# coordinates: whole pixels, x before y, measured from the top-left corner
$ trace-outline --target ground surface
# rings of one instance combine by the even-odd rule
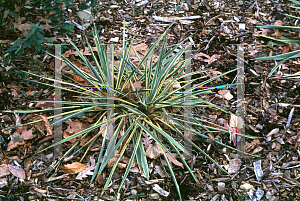
[[[265,79],[275,64],[274,61],[255,61],[254,58],[282,53],[283,48],[276,46],[267,46],[268,42],[254,35],[258,33],[272,35],[272,31],[267,32],[255,26],[272,24],[281,19],[285,25],[294,25],[295,21],[284,18],[281,14],[290,10],[281,2],[269,1],[202,1],[175,1],[171,2],[157,1],[138,1],[134,4],[118,1],[113,3],[109,1],[99,4],[98,10],[100,14],[95,21],[101,33],[101,42],[108,43],[111,39],[116,43],[121,42],[123,21],[125,19],[128,34],[135,34],[136,44],[147,44],[140,47],[142,51],[150,47],[170,23],[170,17],[187,17],[196,16],[195,19],[182,18],[169,30],[169,48],[192,34],[193,52],[199,51],[203,54],[192,60],[193,71],[210,68],[216,72],[225,72],[237,67],[237,51],[236,44],[243,44],[245,48],[244,60],[245,70],[245,134],[262,137],[254,140],[246,139],[245,147],[246,151],[259,156],[258,158],[238,156],[236,152],[196,138],[192,139],[205,150],[209,155],[226,169],[233,172],[232,177],[227,176],[201,154],[194,151],[194,158],[188,163],[201,183],[196,184],[188,172],[180,167],[173,165],[182,193],[182,200],[299,200],[300,158],[299,144],[300,138],[300,89],[300,79]],[[89,185],[89,178],[76,179],[77,175],[66,174],[59,167],[50,177],[46,178],[54,161],[52,149],[35,156],[37,149],[52,144],[51,137],[43,136],[42,132],[46,132],[44,123],[36,126],[40,132],[37,138],[30,133],[31,127],[11,132],[4,131],[5,127],[13,126],[20,122],[25,123],[33,120],[33,116],[29,115],[0,113],[2,145],[0,156],[1,160],[0,179],[0,199],[7,200],[109,200],[114,197],[124,170],[119,169],[113,178],[114,182],[102,196],[101,192],[105,181],[105,175],[94,184]],[[26,52],[21,59],[16,59],[8,68],[1,67],[0,110],[32,109],[30,104],[31,100],[45,100],[53,95],[46,87],[42,89],[33,84],[22,81],[14,70],[20,70],[51,73],[49,66],[54,68],[54,60],[43,53],[34,58],[32,52]],[[125,190],[121,195],[121,200],[135,200],[130,196],[140,194],[139,200],[157,199],[166,200],[179,200],[177,192],[162,159],[157,159],[148,161],[153,170],[150,178],[152,184],[147,182],[135,168],[129,175]],[[199,116],[203,116],[223,128],[230,122],[230,116],[214,110],[199,111]],[[236,113],[235,98],[228,100],[218,93],[207,96],[208,99],[232,112]],[[274,72],[275,76],[285,73],[289,74],[299,71],[299,62],[287,62],[279,71]],[[37,10],[27,14],[22,24],[37,22],[45,17],[41,11]],[[3,49],[16,39],[14,35],[1,30],[0,35]],[[231,146],[235,146],[229,134],[216,133],[214,137]],[[82,30],[75,26],[75,32],[68,35],[80,47],[85,47],[79,40]],[[214,84],[234,83],[236,74],[232,73],[220,79]],[[93,146],[94,151],[90,151],[83,164],[93,163],[99,151]],[[54,34],[50,25],[46,32],[49,37],[54,37],[58,40],[65,40],[65,36]],[[155,192],[153,183],[157,184],[164,190],[171,193],[165,198],[161,192]],[[76,13],[70,13],[69,18],[80,24],[84,23]],[[64,159],[64,164],[79,161],[81,157]],[[230,93],[236,96],[236,89],[229,89]],[[293,104],[283,108],[279,103]],[[16,22],[12,21],[7,24],[4,30]],[[13,135],[14,142],[5,136]],[[110,168],[106,168],[105,174],[108,175]],[[16,140],[21,134],[24,139]],[[48,108],[45,104],[39,108]],[[74,54],[69,57],[75,59]]]

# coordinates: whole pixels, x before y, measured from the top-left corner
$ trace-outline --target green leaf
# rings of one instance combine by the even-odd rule
[[[290,30],[300,30],[300,27],[286,26],[269,25],[265,25],[263,26],[256,26],[258,27],[266,29],[281,29],[289,31]]]
[[[300,56],[300,50],[295,50],[297,51],[289,52],[287,53],[274,56],[262,57],[254,59],[256,60],[277,60],[288,59],[293,57],[297,57]]]
[[[268,76],[269,78],[283,63],[288,59],[285,59],[283,60],[276,65],[271,71]]]

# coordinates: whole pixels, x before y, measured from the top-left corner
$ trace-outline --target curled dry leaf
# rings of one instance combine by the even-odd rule
[[[19,22],[20,23],[14,23],[14,29],[19,29],[21,31],[23,35],[27,34],[28,31],[31,25],[32,24],[27,23],[23,23]]]
[[[274,29],[276,39],[278,39],[281,35],[281,29]],[[283,26],[283,22],[281,20],[277,20],[274,24],[276,26]]]
[[[164,122],[167,124],[172,125],[174,125],[174,122],[170,119],[162,115],[161,114],[159,118]],[[170,128],[166,125],[160,122],[158,123],[165,129],[167,129]]]
[[[127,166],[130,160],[130,158],[128,157],[122,157],[122,158],[118,164],[118,167],[121,169],[125,169]],[[134,168],[137,164],[137,163],[136,159],[134,159],[131,165],[131,168]]]
[[[150,144],[146,151],[145,155],[150,158],[152,159],[156,159],[161,155],[163,154],[161,150],[160,146],[156,141],[154,145],[152,144]]]
[[[65,165],[59,166],[62,170],[64,173],[71,174],[76,174],[86,169],[88,166],[78,162],[73,162],[75,163]]]
[[[91,136],[88,136],[83,139],[80,139],[80,144],[79,144],[81,147],[85,145],[91,138]]]
[[[119,154],[117,151],[114,156],[110,159],[106,167],[107,168],[112,168],[118,159],[119,158]]]
[[[43,120],[44,124],[45,122],[45,126],[47,133],[47,135],[53,135],[52,131],[53,127],[54,126],[50,127],[50,124],[46,116],[40,115],[40,116]]]
[[[236,128],[234,128],[230,126],[229,126],[227,122],[225,122],[224,125],[225,128],[228,129],[230,136],[230,142],[234,142],[235,146],[236,144]]]
[[[25,180],[25,172],[20,166],[16,166],[8,165],[8,168],[11,173],[15,176],[21,179]]]

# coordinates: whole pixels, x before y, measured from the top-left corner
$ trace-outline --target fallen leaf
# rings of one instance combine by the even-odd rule
[[[20,23],[14,23],[14,29],[19,29],[22,33],[23,35],[27,34],[28,31],[31,25],[31,24],[26,23],[22,23],[18,22]]]
[[[88,128],[89,127],[88,123],[84,123],[79,121],[74,121],[74,122],[70,120],[66,120],[68,121],[63,121],[69,125],[65,131],[64,130],[63,137],[66,138],[67,138],[79,132]],[[78,138],[74,138],[70,140],[69,141],[69,142],[74,143],[78,140],[76,139],[80,139],[81,136],[76,137]]]
[[[40,115],[41,119],[42,118],[45,125],[46,131],[47,131],[47,135],[53,135],[52,131],[53,127],[54,126],[50,127],[50,124],[46,116]]]
[[[142,141],[145,146],[146,150],[152,142],[153,140],[151,136],[146,133],[143,132],[143,134]]]
[[[71,174],[76,174],[86,169],[88,166],[83,164],[79,162],[73,162],[75,163],[65,165],[59,166],[62,170],[64,173]]]
[[[33,139],[33,138],[37,137],[37,135],[33,135],[32,133],[33,129],[33,126],[32,128],[28,130],[29,131],[24,130],[21,135],[24,139],[25,140]]]
[[[8,165],[9,171],[15,176],[21,179],[25,180],[25,172],[20,166],[16,166]]]
[[[243,128],[244,124],[244,122],[242,118],[237,116],[233,114],[231,114],[230,123],[229,122],[230,127],[236,128],[239,129]]]
[[[168,197],[169,196],[169,192],[166,191],[161,188],[158,184],[154,184],[153,189],[154,190],[160,194],[161,195],[165,197]]]
[[[241,185],[240,188],[246,190],[254,189],[254,186],[248,183],[245,183]]]
[[[163,154],[161,150],[160,146],[156,141],[154,145],[152,144],[150,144],[146,151],[145,155],[150,158],[152,159],[156,159],[161,155]]]
[[[228,100],[231,100],[233,97],[230,92],[229,90],[221,90],[217,92],[224,98]]]
[[[241,164],[241,163],[240,159],[232,159],[231,161],[230,159],[228,171],[229,174],[233,174],[237,173],[240,168]]]
[[[80,144],[79,144],[81,147],[85,145],[91,138],[91,136],[88,136],[83,139],[80,139]]]
[[[55,28],[54,27],[50,25],[47,23],[43,25],[41,25],[45,30],[50,31],[51,28]]]
[[[281,35],[281,29],[274,29],[275,35],[277,40]],[[276,26],[283,26],[283,22],[281,20],[277,20],[274,24]]]
[[[10,68],[11,70],[12,66],[6,66],[8,67],[4,67],[6,71],[9,71]]]
[[[169,161],[171,161],[173,164],[181,167],[184,168],[182,163],[173,158],[169,153],[165,152],[166,155]]]
[[[89,175],[93,175],[92,169],[93,171],[95,168],[95,166],[90,166],[88,167],[78,174],[76,178],[74,179],[79,180],[81,180]]]
[[[143,87],[140,85],[144,82],[142,81],[135,81],[133,84],[133,85],[135,89],[135,90],[139,90]]]
[[[7,164],[1,164],[0,167],[0,177],[4,177],[10,175],[11,173],[9,170],[9,169]]]
[[[260,141],[257,139],[255,139],[250,142],[252,143],[245,142],[245,151],[248,152],[249,152],[255,148],[255,146],[260,144]]]
[[[114,155],[109,161],[106,167],[107,168],[112,168],[118,159],[119,158],[119,154],[117,153],[114,154]]]
[[[44,131],[45,129],[45,124],[41,121],[42,122],[38,122],[34,124],[34,126],[44,137],[45,135]],[[36,120],[40,120],[41,118],[39,115],[35,120],[36,122]]]
[[[199,56],[200,57],[205,57],[208,59],[201,59],[199,60],[202,60],[208,63],[209,64],[213,63],[215,61],[219,58],[219,55],[216,55],[216,54],[210,57],[209,55],[202,53],[197,53],[199,54],[195,55],[195,59],[199,59]]]
[[[0,178],[0,188],[2,188],[8,185],[7,178]]]
[[[25,144],[24,140],[23,142],[14,141],[12,140],[8,143],[7,147],[7,151],[9,151],[19,146],[20,145],[24,145]]]
[[[259,146],[260,147],[255,148],[253,152],[252,153],[253,155],[258,153],[263,150],[263,148]]]
[[[287,45],[283,47],[282,54],[288,53],[290,49],[289,46],[290,45]]]

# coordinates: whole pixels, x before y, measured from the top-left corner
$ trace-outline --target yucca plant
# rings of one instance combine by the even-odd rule
[[[268,75],[269,78],[282,64],[290,59],[300,57],[300,50],[296,50],[296,51],[289,52],[282,54],[274,56],[270,56],[257,58],[254,60],[276,60],[280,61],[271,71]],[[285,44],[299,46],[300,38],[298,37],[287,37],[283,36],[279,37],[271,37],[259,34],[257,35],[277,42],[281,44]],[[273,25],[257,26],[261,28],[274,30],[278,32],[280,29],[288,31],[292,30],[296,30],[299,34],[300,27],[290,26],[281,26],[284,24],[280,23],[278,24],[280,25]],[[295,9],[300,9],[300,1],[298,1],[290,0],[290,2],[295,4],[298,6],[288,6]],[[296,19],[299,20],[300,18],[292,15],[287,14],[283,14],[283,15],[292,19]],[[284,76],[285,77],[293,77],[300,76],[300,72],[296,72],[295,74]]]
[[[113,65],[114,84],[112,88],[108,83],[109,68],[108,64],[109,58],[105,50],[105,46],[101,44],[97,30],[93,31],[94,41],[98,52],[94,55],[91,44],[86,40],[94,65],[80,51],[70,39],[69,40],[82,60],[83,64],[91,70],[92,75],[82,71],[62,55],[63,60],[74,73],[93,86],[93,90],[85,88],[79,83],[70,78],[66,81],[59,81],[78,90],[69,89],[61,87],[62,90],[77,93],[83,101],[79,102],[64,101],[60,102],[68,107],[62,107],[63,112],[61,120],[49,122],[51,126],[69,119],[83,113],[94,113],[98,116],[97,121],[88,128],[46,148],[40,151],[45,150],[78,137],[84,139],[93,129],[103,128],[82,147],[74,151],[79,142],[78,140],[63,156],[78,154],[82,150],[103,134],[102,146],[91,182],[102,173],[107,164],[117,151],[119,151],[119,157],[113,167],[102,192],[107,188],[116,169],[118,163],[122,158],[127,146],[132,142],[134,148],[119,188],[118,195],[123,185],[135,158],[140,170],[149,180],[149,170],[144,145],[141,139],[144,133],[149,135],[153,140],[159,144],[181,200],[180,190],[166,152],[175,159],[164,143],[168,143],[179,156],[186,169],[190,172],[195,181],[199,182],[186,162],[183,154],[191,155],[171,134],[180,136],[219,167],[225,173],[230,174],[200,148],[188,138],[184,136],[183,131],[186,130],[205,139],[209,139],[208,135],[204,134],[203,129],[208,130],[212,129],[222,132],[228,131],[203,125],[203,119],[194,117],[194,113],[185,109],[185,97],[190,96],[193,108],[202,107],[209,107],[221,110],[227,113],[227,111],[201,98],[200,94],[210,93],[212,89],[228,87],[235,84],[213,87],[202,87],[221,76],[235,71],[235,69],[199,83],[204,77],[199,76],[191,80],[192,84],[190,95],[183,90],[189,84],[184,81],[185,76],[200,75],[206,70],[184,74],[186,61],[180,58],[184,52],[183,43],[187,38],[168,51],[166,34],[171,24],[142,58],[134,51],[140,63],[134,64],[128,57],[133,45],[133,38],[128,45],[125,41],[125,25],[123,36],[123,53],[119,54],[120,62]],[[108,102],[113,100],[114,110],[113,119],[110,120],[116,122],[112,139],[107,139],[107,125],[109,120],[105,120],[108,112]],[[156,63],[153,58],[155,49],[163,39],[162,46]],[[213,139],[215,143],[239,152],[239,150]],[[50,87],[54,87],[53,85],[28,79],[27,81]],[[194,122],[187,122],[182,116],[185,111]],[[29,73],[29,75],[50,81],[56,80]],[[42,112],[40,110],[32,111],[13,111],[22,113]],[[115,97],[108,97],[108,91],[114,91]],[[52,119],[57,116],[51,116],[47,119]],[[176,83],[178,88],[172,89]],[[42,101],[51,103],[55,101]],[[58,167],[59,161],[54,167]]]

